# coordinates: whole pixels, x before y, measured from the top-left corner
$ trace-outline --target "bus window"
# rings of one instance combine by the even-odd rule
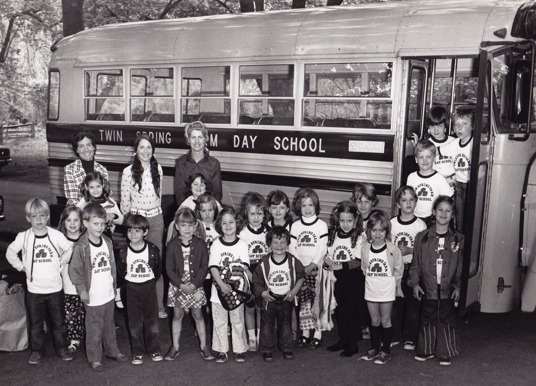
[[[392,87],[392,63],[327,63],[325,64],[305,64],[304,99],[304,121],[310,120],[318,122],[317,126],[332,127],[357,128],[371,128],[390,129],[392,109],[391,91]]]
[[[294,124],[294,65],[257,65],[255,66],[240,66],[239,111],[239,122],[247,120],[243,117],[250,117],[254,119],[254,124],[267,125],[284,125],[289,126]]]
[[[141,68],[141,69],[131,69],[130,90],[130,112],[132,121],[163,122],[175,122],[174,108],[175,104],[173,96],[174,81],[173,68]]]
[[[183,68],[182,73],[181,96],[182,94],[181,111],[181,122],[190,122],[198,120],[208,123],[219,123],[230,124],[231,105],[230,94],[230,66],[216,66],[209,67]]]
[[[58,120],[59,116],[59,103],[60,81],[60,74],[58,70],[51,70],[49,73],[48,101],[48,120],[55,121],[53,120]]]
[[[85,120],[124,121],[125,117],[125,102],[123,96],[123,70],[93,70],[85,72]]]

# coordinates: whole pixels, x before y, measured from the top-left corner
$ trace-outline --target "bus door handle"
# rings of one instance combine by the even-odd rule
[[[505,285],[504,279],[503,277],[499,277],[498,279],[497,290],[498,293],[502,293],[503,292],[505,288],[510,288],[513,286],[511,285]]]

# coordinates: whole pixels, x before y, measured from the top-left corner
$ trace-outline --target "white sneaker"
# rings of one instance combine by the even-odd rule
[[[257,341],[253,339],[250,339],[248,345],[248,350],[252,352],[256,352],[257,350]]]
[[[167,319],[168,317],[168,316],[167,312],[163,311],[159,311],[159,315],[158,313],[159,319]]]

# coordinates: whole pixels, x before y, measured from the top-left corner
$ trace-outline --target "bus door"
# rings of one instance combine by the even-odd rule
[[[530,136],[530,123],[534,53],[533,44],[509,44],[497,49],[483,43],[480,55],[478,96],[474,128],[473,148],[468,199],[466,206],[466,223],[461,306],[466,307],[479,301],[481,312],[508,312],[518,307],[520,298],[521,274],[519,263],[520,207],[525,175],[535,149],[534,139]]]

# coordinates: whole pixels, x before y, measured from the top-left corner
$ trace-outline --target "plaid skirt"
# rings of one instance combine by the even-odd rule
[[[180,307],[184,309],[195,308],[200,308],[205,305],[207,301],[203,287],[198,288],[194,293],[188,294],[185,293],[174,285],[169,282],[168,298],[167,307]]]

